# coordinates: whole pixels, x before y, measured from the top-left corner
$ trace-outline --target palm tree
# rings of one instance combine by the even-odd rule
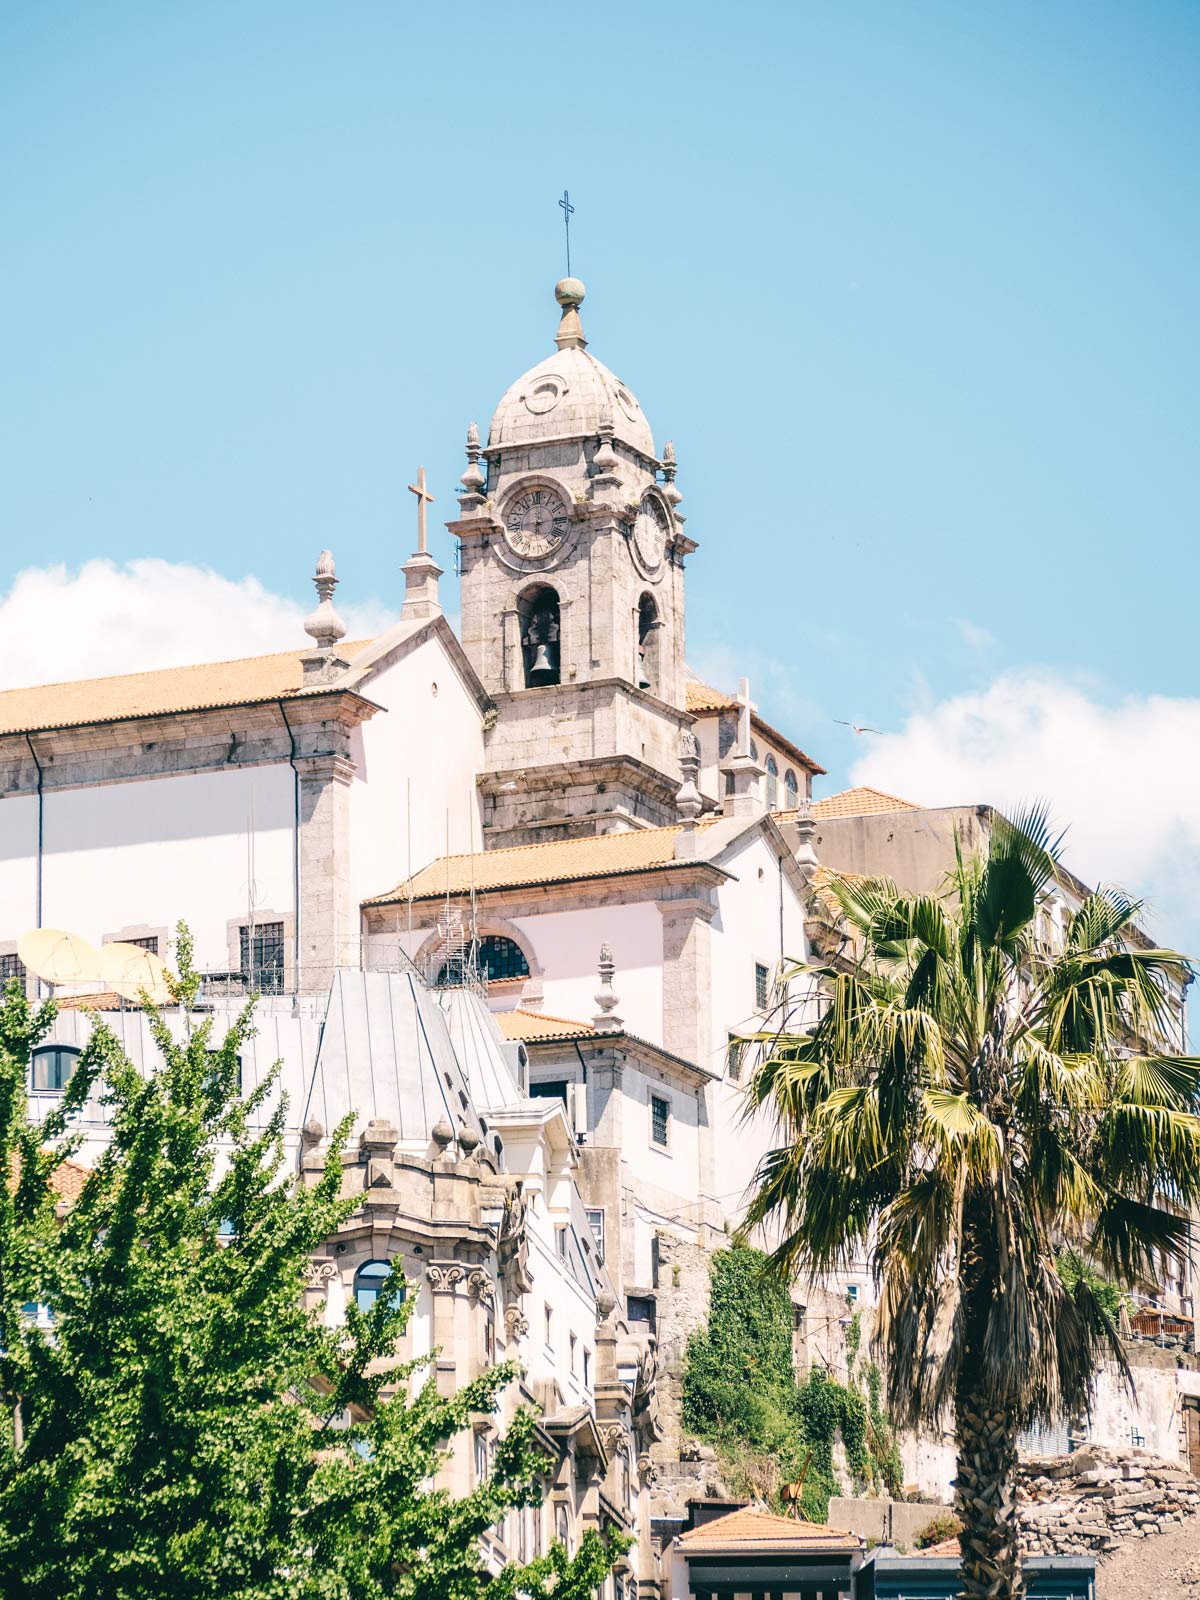
[[[953,1414],[957,1451],[955,1505],[962,1522],[962,1592],[970,1600],[1007,1600],[1022,1593],[1016,1511],[1016,1440],[1020,1429],[1088,1406],[1092,1374],[1107,1356],[1131,1379],[1115,1327],[1085,1280],[1069,1292],[1054,1267],[1064,1239],[1081,1240],[1100,1267],[1129,1285],[1187,1254],[1187,1211],[1200,1199],[1200,1059],[1171,1054],[1169,990],[1191,977],[1187,960],[1173,951],[1143,948],[1132,927],[1140,907],[1113,889],[1090,894],[1070,921],[1061,951],[1050,953],[1034,937],[1037,907],[1056,874],[1057,848],[1041,809],[1010,822],[996,817],[984,859],[957,859],[942,896],[908,896],[887,879],[835,881],[835,892],[862,952],[850,969],[811,967],[825,999],[818,1019],[807,1031],[763,1035],[764,1059],[751,1082],[750,1105],[774,1111],[782,1137],[761,1163],[745,1228],[764,1226],[780,1241],[772,1259],[786,1274],[824,1274],[866,1250],[872,1255],[879,1293],[875,1338],[886,1367],[889,1403],[897,1423],[909,1428]]]

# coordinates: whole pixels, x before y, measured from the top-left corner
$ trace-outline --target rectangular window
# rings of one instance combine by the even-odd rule
[[[583,1353],[583,1383],[586,1388],[590,1388],[590,1384],[591,1380],[590,1375],[590,1352],[585,1349]]]
[[[564,1225],[555,1228],[557,1253],[561,1259],[566,1259],[567,1253],[567,1227]]]
[[[551,1349],[553,1342],[553,1321],[552,1310],[549,1304],[544,1304],[544,1339],[546,1347]]]
[[[656,1330],[656,1302],[652,1296],[636,1296],[632,1295],[627,1298],[627,1319],[631,1327],[638,1324],[652,1333]]]
[[[572,1376],[576,1374],[577,1354],[577,1339],[575,1334],[569,1334],[569,1369]]]
[[[731,1032],[728,1037],[727,1054],[727,1061],[728,1075],[731,1081],[740,1081],[742,1074],[742,1062],[744,1043]]]
[[[548,1080],[530,1084],[529,1093],[531,1098],[544,1098],[559,1099],[566,1107],[568,1095],[568,1080]]]
[[[669,1138],[670,1104],[666,1099],[656,1096],[651,1096],[651,1107],[652,1139],[655,1145],[665,1148],[668,1146]]]
[[[0,984],[6,984],[12,979],[19,979],[24,980],[26,976],[26,969],[16,952],[0,954]]]
[[[281,921],[244,926],[239,929],[240,941],[240,967],[245,980],[252,988],[266,994],[282,993],[284,985],[284,925]]]
[[[759,1013],[767,1011],[769,1001],[769,985],[770,973],[768,967],[760,963],[755,963],[755,1008]]]
[[[120,942],[142,949],[156,956],[160,955],[159,944],[159,939],[157,935],[131,938]]]
[[[605,1215],[602,1208],[588,1208],[587,1213],[587,1218],[600,1260],[604,1261],[604,1233]]]

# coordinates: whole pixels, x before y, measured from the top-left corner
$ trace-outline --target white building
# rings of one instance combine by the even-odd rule
[[[423,531],[407,564],[402,621],[378,639],[347,643],[333,604],[334,562],[321,554],[307,647],[266,657],[0,692],[0,975],[21,975],[16,941],[31,927],[63,927],[94,942],[137,941],[170,960],[171,929],[187,921],[215,1017],[251,988],[261,989],[260,1033],[242,1060],[246,1084],[278,1057],[289,1096],[288,1146],[305,1171],[345,1110],[357,1118],[346,1182],[363,1190],[363,1208],[313,1267],[313,1303],[370,1290],[362,1268],[401,1254],[419,1299],[407,1354],[443,1346],[438,1381],[455,1384],[504,1351],[520,1356],[559,1462],[543,1526],[514,1518],[495,1555],[532,1553],[551,1532],[627,1525],[639,1545],[612,1585],[612,1600],[658,1593],[646,1490],[675,1445],[655,1381],[656,1349],[676,1355],[707,1302],[706,1252],[725,1242],[771,1130],[742,1116],[746,1061],[730,1038],[756,1029],[773,1010],[777,970],[840,938],[816,865],[862,871],[911,831],[878,832],[868,791],[808,804],[818,764],[756,713],[744,683],[736,698],[700,683],[685,665],[685,564],[699,546],[684,530],[674,446],[658,446],[630,388],[588,352],[579,316],[583,285],[563,280],[555,349],[508,388],[483,443],[471,424],[453,532],[460,543],[462,641],[446,621]],[[112,1017],[135,1060],[152,1070],[153,1052],[139,1015],[117,1009]],[[68,1006],[47,1048],[70,1052],[89,1024]],[[487,1466],[487,1428],[452,1469],[462,1484]],[[35,1101],[70,1067],[61,1055],[34,1079]],[[928,866],[915,843],[896,875]]]

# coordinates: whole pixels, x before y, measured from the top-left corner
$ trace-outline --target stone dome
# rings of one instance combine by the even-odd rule
[[[577,309],[583,298],[583,284],[568,278],[557,285],[556,296],[562,308],[557,351],[524,374],[507,390],[493,414],[488,439],[489,448],[598,436],[603,414],[612,424],[614,438],[654,461],[656,457],[652,432],[634,394],[607,367],[587,352]]]

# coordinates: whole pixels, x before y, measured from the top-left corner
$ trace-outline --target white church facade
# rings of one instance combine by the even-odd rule
[[[637,1537],[607,1600],[662,1593],[650,1525],[656,1471],[674,1448],[656,1373],[671,1249],[720,1247],[771,1134],[742,1118],[746,1061],[734,1041],[774,1012],[779,968],[838,942],[836,918],[819,895],[822,870],[858,864],[821,855],[819,825],[830,819],[831,852],[876,805],[849,797],[811,802],[820,764],[756,713],[744,684],[737,698],[697,681],[685,664],[685,570],[698,545],[686,532],[673,445],[658,447],[632,391],[586,350],[578,282],[559,283],[556,349],[508,388],[483,441],[472,423],[452,531],[460,545],[461,638],[442,614],[438,570],[424,544],[424,475],[415,485],[421,522],[399,623],[376,639],[348,643],[334,605],[334,561],[322,553],[305,647],[269,656],[0,692],[0,977],[24,977],[16,942],[30,928],[66,928],[94,943],[139,942],[168,961],[175,922],[188,922],[215,1018],[260,990],[260,1031],[242,1063],[247,1088],[278,1058],[289,1103],[287,1141],[299,1171],[312,1171],[327,1132],[348,1111],[356,1118],[345,1178],[364,1204],[312,1270],[310,1297],[328,1316],[371,1285],[368,1268],[401,1254],[418,1302],[406,1356],[439,1348],[437,1382],[453,1387],[505,1353],[523,1363],[521,1394],[541,1405],[550,1471],[545,1514],[499,1530],[493,1559],[531,1555],[549,1539],[611,1524]],[[152,1071],[154,1050],[139,1013],[89,991],[63,1009],[48,1047],[60,1055],[32,1085],[33,1103],[49,1105],[90,1023],[83,1003],[102,1006],[136,1061]],[[450,1470],[462,1486],[487,1470],[491,1425],[484,1418]],[[94,1152],[106,1137],[98,1105],[84,1128]],[[795,1020],[812,1001],[801,987],[787,999]]]

